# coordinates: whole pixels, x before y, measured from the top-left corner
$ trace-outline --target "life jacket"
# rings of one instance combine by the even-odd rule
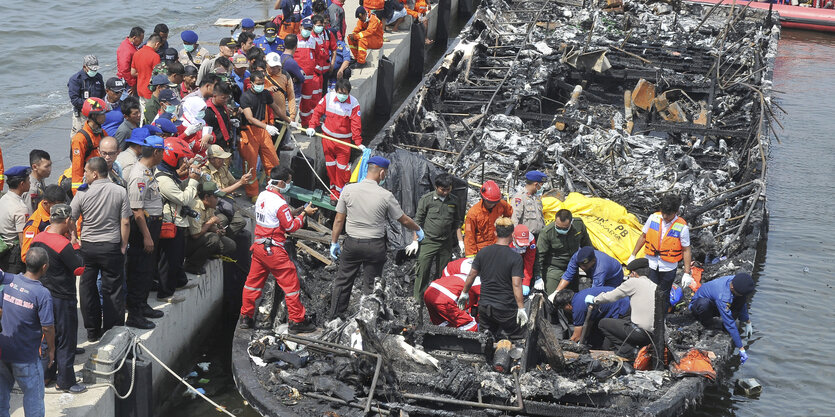
[[[653,359],[653,347],[651,344],[643,347],[639,350],[633,363],[633,367],[635,370],[639,370],[643,371],[652,369]],[[670,361],[670,351],[665,346],[664,351],[664,366],[668,365]]]
[[[681,232],[687,224],[685,220],[680,217],[676,218],[665,236],[661,237],[661,231],[663,219],[660,212],[655,212],[650,218],[650,227],[646,234],[646,243],[645,248],[647,255],[656,256],[667,262],[676,263],[682,260],[682,247],[680,239]]]
[[[696,375],[703,376],[709,380],[714,381],[717,375],[706,352],[698,349],[693,348],[688,351],[680,360],[671,367],[672,374],[679,377]]]

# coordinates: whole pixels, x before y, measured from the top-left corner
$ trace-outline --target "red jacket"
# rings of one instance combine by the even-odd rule
[[[331,69],[330,67],[332,54],[337,49],[336,37],[328,31],[326,29],[321,35],[310,35],[316,37],[317,43],[317,50],[316,59],[317,69],[323,73],[325,73]]]
[[[430,283],[430,288],[434,288],[447,297],[441,299],[445,302],[450,302],[455,303],[457,298],[461,293],[470,270],[473,260],[469,258],[460,258],[449,263],[443,272],[442,277]],[[480,294],[480,278],[477,276],[469,291],[469,303],[466,308],[467,311],[472,307],[478,305],[478,301]]]
[[[534,239],[531,243],[521,255],[523,259],[524,265],[524,275],[522,285],[526,286],[530,286],[532,278],[535,272],[534,268],[536,257],[536,245]],[[515,247],[515,243],[511,243],[511,248]]]
[[[322,70],[317,70],[317,38],[312,35],[307,39],[303,39],[300,34],[298,37],[298,45],[293,57],[304,73],[305,75],[305,79],[309,79],[316,74],[320,74]]]
[[[117,77],[124,79],[128,85],[132,87],[136,86],[137,78],[131,75],[131,65],[133,56],[137,52],[137,48],[133,44],[127,36],[117,49]]]
[[[281,194],[275,191],[265,190],[259,194],[254,207],[256,220],[255,235],[256,240],[265,238],[271,239],[275,242],[283,243],[286,239],[285,234],[294,232],[302,227],[304,216],[304,211],[297,217],[292,216],[289,205]]]
[[[319,102],[315,108],[309,126],[314,128],[319,126],[322,115],[325,115],[325,121],[322,130],[327,135],[340,140],[348,142],[353,138],[353,142],[358,146],[362,144],[361,131],[362,133],[360,106],[358,100],[352,95],[344,102],[340,102],[337,98],[335,91],[329,91]]]

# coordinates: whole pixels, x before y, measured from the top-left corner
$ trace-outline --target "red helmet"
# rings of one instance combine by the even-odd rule
[[[495,203],[502,199],[502,194],[498,185],[492,180],[488,180],[482,185],[481,190],[481,198],[488,202]]]
[[[88,118],[99,115],[104,115],[107,111],[107,105],[103,99],[96,97],[91,97],[86,99],[85,98],[82,108],[82,113],[84,117]]]
[[[191,152],[187,145],[183,143],[183,141],[177,138],[171,137],[164,139],[165,152],[164,150],[163,160],[166,164],[176,169],[179,165],[179,160],[191,154]]]

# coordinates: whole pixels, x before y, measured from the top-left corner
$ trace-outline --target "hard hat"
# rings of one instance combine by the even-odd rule
[[[89,118],[93,116],[102,115],[106,113],[107,106],[105,102],[101,98],[95,97],[91,97],[86,99],[85,98],[82,108],[82,113],[85,117]]]
[[[492,180],[488,180],[482,185],[481,190],[481,196],[485,201],[493,203],[497,202],[502,199],[502,195],[498,185]]]
[[[179,165],[179,160],[184,157],[186,157],[191,153],[186,144],[182,140],[172,137],[164,139],[164,145],[165,151],[163,157],[163,162],[176,169]]]

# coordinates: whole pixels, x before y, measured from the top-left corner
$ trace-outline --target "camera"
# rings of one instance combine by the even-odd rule
[[[199,218],[199,213],[193,209],[189,207],[185,206],[183,206],[180,211],[180,215],[183,217],[191,217],[197,219]]]

